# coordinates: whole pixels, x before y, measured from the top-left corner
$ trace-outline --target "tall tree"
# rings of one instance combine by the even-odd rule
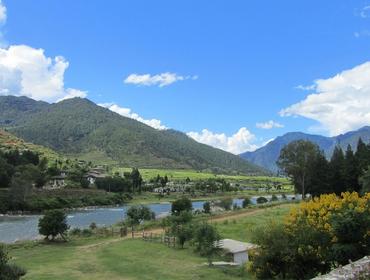
[[[345,180],[344,176],[345,164],[345,158],[343,152],[343,150],[338,146],[336,146],[334,150],[329,164],[330,174],[330,184],[334,192],[339,195],[346,190]]]
[[[139,191],[137,192],[141,193],[141,189],[142,183],[143,180],[141,175],[138,169],[139,168],[133,168],[131,173],[130,176],[130,177],[132,181],[133,193],[136,191]]]
[[[312,176],[310,176],[310,193],[314,196],[318,196],[324,193],[332,193],[333,191],[329,181],[329,164],[323,152],[318,152],[317,156],[310,166],[310,174],[312,174]]]
[[[309,141],[302,140],[298,140],[292,142],[287,145],[281,150],[280,155],[278,159],[277,164],[286,174],[292,178],[295,186],[296,191],[302,194],[302,198],[304,198],[306,193],[310,191],[309,184],[314,174],[312,174],[312,164],[320,153],[319,147],[313,143]]]
[[[347,190],[354,191],[358,192],[360,189],[359,181],[358,180],[360,175],[360,171],[358,161],[349,144],[347,148],[345,155],[344,170],[344,174],[345,186]]]
[[[356,158],[357,159],[360,172],[363,173],[364,171],[370,163],[370,147],[365,144],[361,138],[359,138],[357,146],[357,150],[355,154]]]

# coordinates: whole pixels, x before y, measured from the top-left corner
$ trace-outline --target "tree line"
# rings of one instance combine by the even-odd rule
[[[294,141],[285,146],[281,151],[277,163],[280,169],[287,175],[292,178],[296,192],[301,193],[303,197],[308,193],[315,197],[327,193],[334,193],[338,195],[347,191],[364,192],[369,191],[370,181],[370,144],[366,144],[359,138],[356,151],[354,152],[349,144],[344,152],[340,146],[336,146],[329,161],[322,150],[320,150],[319,146],[309,141],[303,140]]]

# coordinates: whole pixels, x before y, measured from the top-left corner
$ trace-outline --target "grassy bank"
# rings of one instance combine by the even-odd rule
[[[26,268],[28,272],[24,279],[36,279],[40,280],[53,279],[59,280],[70,279],[172,279],[253,279],[250,275],[246,275],[242,278],[225,272],[223,269],[204,266],[206,260],[193,252],[192,248],[182,249],[169,248],[162,244],[146,242],[139,239],[101,238],[92,237],[84,239],[75,239],[67,243],[47,244],[32,242],[10,246],[10,253],[16,263]],[[250,241],[251,232],[257,227],[270,224],[271,220],[280,221],[294,204],[286,204],[264,209],[253,209],[231,212],[213,218],[212,223],[216,223],[223,238],[233,238],[246,241]]]

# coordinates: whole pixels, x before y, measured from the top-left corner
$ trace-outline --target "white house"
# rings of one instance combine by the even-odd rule
[[[230,239],[223,239],[218,242],[218,247],[222,249],[228,253],[226,254],[231,254],[233,259],[233,262],[239,265],[242,265],[247,262],[249,258],[248,255],[248,251],[254,249],[258,247],[258,245],[253,244]]]

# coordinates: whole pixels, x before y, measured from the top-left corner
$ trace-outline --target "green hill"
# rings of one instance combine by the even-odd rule
[[[24,97],[5,96],[0,98],[0,125],[19,137],[36,144],[45,146],[64,154],[84,159],[110,163],[116,163],[123,166],[132,166],[150,168],[175,168],[203,170],[228,173],[235,172],[247,174],[259,174],[266,173],[263,169],[243,160],[239,157],[221,150],[199,143],[190,138],[186,134],[172,130],[159,131],[135,120],[121,116],[86,99],[76,98],[53,104],[37,101]]]
[[[60,158],[60,155],[54,151],[48,148],[42,146],[27,142],[13,135],[6,131],[0,129],[0,150],[4,151],[15,150],[23,151],[24,150],[29,150],[38,153],[41,157],[45,157],[50,160],[54,160]]]

